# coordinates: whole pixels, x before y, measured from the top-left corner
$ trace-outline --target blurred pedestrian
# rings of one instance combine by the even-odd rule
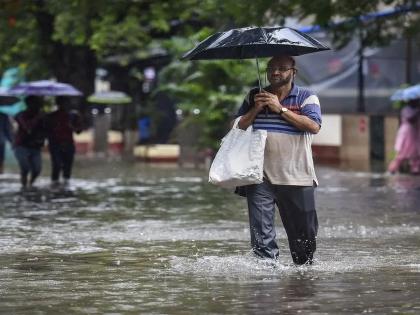
[[[68,108],[69,97],[60,96],[56,98],[57,110],[48,114],[46,120],[48,144],[51,160],[51,183],[52,187],[57,187],[60,183],[60,177],[63,177],[63,185],[68,185],[71,176],[75,152],[75,145],[73,136],[73,132],[81,133],[81,122],[80,115],[75,111],[69,111]]]
[[[416,136],[415,140],[416,148],[416,155],[411,164],[412,164],[411,171],[414,174],[420,174],[420,99],[416,99],[412,101],[412,105],[416,107],[417,109],[417,113],[415,121],[416,125]]]
[[[417,155],[419,137],[417,123],[419,112],[419,108],[415,99],[403,107],[400,114],[400,126],[398,130],[394,147],[397,154],[395,158],[390,163],[387,170],[392,173],[399,171],[403,162],[408,161],[410,168],[410,172],[414,173],[419,172],[418,158]]]
[[[28,96],[25,101],[27,105],[27,109],[18,114],[15,118],[18,126],[17,132],[14,141],[14,150],[20,169],[21,181],[22,189],[31,188],[41,172],[42,165],[41,154],[41,149],[44,144],[45,138],[44,119],[45,117],[42,111],[43,101],[41,97],[37,96]]]
[[[313,135],[319,132],[321,124],[321,113],[319,100],[317,96],[305,88],[295,85],[293,81],[297,71],[295,67],[295,59],[289,56],[279,56],[271,59],[268,64],[267,77],[271,85],[261,91],[254,89],[250,91],[239,111],[237,116],[241,116],[238,126],[242,129],[247,129],[251,125],[256,129],[267,130],[267,138],[264,156],[264,183],[246,186],[245,192],[248,203],[252,249],[257,256],[276,259],[279,254],[279,249],[275,239],[276,235],[274,220],[275,216],[275,206],[277,205],[287,236],[292,259],[296,265],[311,264],[316,247],[316,239],[318,228],[318,220],[315,206],[314,193],[317,183],[312,156],[311,145]]]
[[[6,143],[7,142],[12,143],[12,136],[11,125],[10,120],[8,115],[1,113],[0,114],[0,174],[4,173],[3,172],[5,155]]]

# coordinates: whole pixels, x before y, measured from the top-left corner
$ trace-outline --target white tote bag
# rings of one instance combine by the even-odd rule
[[[233,126],[226,136],[222,139],[221,146],[214,159],[210,168],[209,175],[209,182],[222,187],[230,188],[252,184],[263,183],[263,177],[264,152],[267,135],[267,130],[253,130],[252,124],[245,130],[240,129],[237,125],[241,117],[238,117],[235,121]]]

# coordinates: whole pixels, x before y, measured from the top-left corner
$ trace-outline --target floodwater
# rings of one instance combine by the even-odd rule
[[[284,232],[278,219],[278,237],[281,253],[280,262],[274,263],[254,258],[249,252],[249,233],[245,200],[207,183],[206,172],[202,171],[119,163],[85,162],[76,166],[75,177],[70,188],[64,192],[48,190],[48,178],[40,178],[38,191],[19,193],[18,175],[10,173],[0,176],[0,314],[361,314],[420,314],[420,177],[394,176],[378,173],[342,171],[326,167],[317,167],[321,186],[317,190],[317,204],[320,226],[315,264],[311,266],[296,267],[292,264]]]

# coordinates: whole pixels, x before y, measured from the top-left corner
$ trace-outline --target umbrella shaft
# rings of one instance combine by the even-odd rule
[[[259,91],[261,92],[262,89],[261,84],[260,71],[259,66],[259,62],[257,56],[256,59],[257,71],[258,77]]]

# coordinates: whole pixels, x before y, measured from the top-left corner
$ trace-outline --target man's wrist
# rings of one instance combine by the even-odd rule
[[[254,106],[251,110],[250,112],[251,112],[253,116],[257,116],[259,113],[260,111],[261,113],[261,109],[258,109],[258,108]]]
[[[271,110],[278,114],[281,114],[281,110],[282,106],[280,105],[281,106],[276,106],[274,111],[272,108]]]
[[[278,114],[282,115],[287,112],[289,111],[288,108],[282,106],[280,109],[280,113]]]

